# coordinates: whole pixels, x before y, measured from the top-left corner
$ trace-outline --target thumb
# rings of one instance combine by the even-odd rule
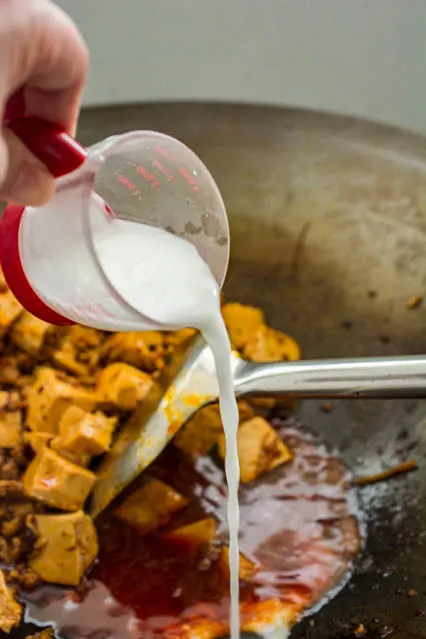
[[[11,201],[18,204],[37,206],[45,203],[53,196],[55,189],[55,180],[47,169],[7,127],[3,127],[0,138],[0,200]]]

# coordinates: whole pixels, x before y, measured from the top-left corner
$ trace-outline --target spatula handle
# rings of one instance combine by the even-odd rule
[[[236,374],[235,387],[238,396],[251,394],[284,395],[296,398],[321,398],[325,399],[342,398],[374,398],[378,399],[393,398],[426,398],[426,356],[401,356],[392,358],[376,358],[345,360],[320,360],[258,364],[244,363]]]

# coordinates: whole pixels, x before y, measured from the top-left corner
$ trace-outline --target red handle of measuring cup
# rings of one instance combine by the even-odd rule
[[[21,118],[5,119],[5,123],[11,130],[47,168],[53,177],[57,178],[72,172],[82,165],[87,156],[87,150],[83,147],[57,125],[35,117],[25,117]],[[0,219],[0,262],[4,276],[12,292],[25,309],[42,320],[58,326],[66,326],[74,324],[68,318],[61,315],[48,306],[44,302],[33,289],[23,269],[19,247],[19,230],[25,207],[9,203]]]
[[[85,160],[87,156],[87,150],[57,125],[36,117],[23,117],[23,118],[7,120],[6,124],[13,132],[28,148],[48,169],[52,176],[57,178],[76,170]]]

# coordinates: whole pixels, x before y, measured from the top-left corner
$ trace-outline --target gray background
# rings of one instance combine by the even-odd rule
[[[84,33],[92,53],[92,68],[85,96],[86,104],[94,104],[163,99],[212,99],[295,105],[323,109],[370,118],[426,132],[426,1],[418,0],[59,0],[59,4],[72,15]]]

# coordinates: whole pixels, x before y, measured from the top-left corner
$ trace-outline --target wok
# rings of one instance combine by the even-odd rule
[[[354,119],[297,110],[252,106],[213,104],[164,103],[87,109],[82,114],[79,138],[88,145],[108,135],[135,129],[156,129],[178,137],[197,152],[210,169],[224,197],[230,219],[232,253],[225,297],[263,307],[269,323],[294,335],[308,358],[370,356],[423,353],[426,348],[426,305],[410,311],[406,306],[410,297],[424,293],[426,281],[426,139],[405,132]],[[426,403],[422,401],[334,401],[332,413],[323,413],[318,402],[305,400],[298,409],[302,421],[339,449],[345,462],[356,474],[371,473],[408,458],[417,458],[420,470],[407,476],[363,489],[360,496],[368,528],[368,540],[348,586],[329,604],[294,628],[292,638],[316,639],[354,637],[353,631],[361,622],[367,631],[366,637],[426,638],[426,619],[421,610],[426,604],[426,466],[424,462],[426,447]]]

